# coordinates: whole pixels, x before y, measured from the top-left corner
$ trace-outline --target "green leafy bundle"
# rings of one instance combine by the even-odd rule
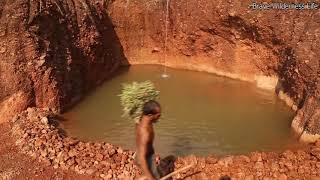
[[[122,94],[121,92],[120,97],[121,104],[123,108],[123,117],[134,120],[137,123],[140,119],[142,115],[143,104],[151,100],[155,100],[157,99],[159,95],[159,91],[156,90],[153,83],[149,81],[144,81],[146,82],[135,82],[127,84],[123,84]]]

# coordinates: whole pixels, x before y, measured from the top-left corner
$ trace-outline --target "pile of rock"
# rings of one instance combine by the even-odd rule
[[[243,179],[247,180],[262,179],[279,179],[283,180],[290,179],[320,179],[320,140],[316,144],[308,146],[302,149],[294,150],[287,150],[281,153],[271,152],[254,152],[248,155],[228,156],[219,158],[210,156],[208,157],[202,157],[190,156],[178,159],[175,164],[176,169],[183,167],[190,164],[195,164],[194,168],[175,176],[175,179],[183,179],[187,177],[192,177],[192,179],[197,179],[201,180],[208,179],[218,179],[224,176],[229,176],[233,179]]]
[[[133,162],[133,156],[134,152],[106,143],[90,142],[85,142],[72,138],[66,136],[63,130],[59,128],[59,122],[56,115],[47,109],[30,108],[13,118],[12,135],[17,139],[16,144],[21,148],[23,152],[45,163],[46,165],[67,170],[73,170],[81,174],[86,174],[103,178],[104,179],[134,179],[140,172]],[[320,140],[314,144],[295,151],[288,150],[282,153],[268,152],[255,152],[248,155],[230,156],[218,158],[213,156],[205,157],[197,157],[192,155],[187,157],[179,158],[175,161],[175,170],[191,164],[195,164],[193,168],[174,176],[174,179],[188,178],[197,179],[217,179],[226,175],[236,179],[283,179],[315,179],[320,178]]]
[[[23,152],[34,158],[37,158],[48,166],[51,165],[55,168],[62,168],[68,170],[73,170],[81,174],[87,174],[100,177],[104,179],[133,179],[139,172],[133,161],[133,156],[134,152],[125,150],[107,143],[89,142],[84,142],[70,137],[66,137],[62,129],[59,128],[59,122],[56,118],[56,115],[48,109],[30,108],[13,118],[13,122],[12,133],[17,140],[16,144],[21,148]]]

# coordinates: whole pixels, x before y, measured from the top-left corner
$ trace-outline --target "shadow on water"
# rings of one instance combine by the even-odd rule
[[[173,149],[172,148],[172,153],[177,154],[188,154],[192,153],[192,148],[193,150],[191,140],[189,137],[176,137],[176,138],[172,145]],[[186,147],[183,149],[181,149],[182,146]]]
[[[130,66],[122,66],[116,70],[106,78],[105,77],[104,82],[108,81],[120,75],[124,74],[128,72],[130,68]],[[78,104],[79,103],[83,101],[85,101],[86,97],[88,97],[95,93],[97,89],[101,88],[101,86],[96,86],[92,88],[78,100]],[[68,119],[64,118],[63,117],[64,121],[68,121]]]
[[[57,128],[59,134],[64,137],[67,137],[68,135],[67,131],[65,131],[61,125],[62,121],[63,122],[68,120],[63,117],[63,116],[55,115],[48,118],[48,122],[51,126],[52,125]]]

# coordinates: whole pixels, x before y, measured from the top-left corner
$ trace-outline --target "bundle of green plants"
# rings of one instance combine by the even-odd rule
[[[123,116],[127,119],[131,119],[138,123],[142,115],[143,104],[151,100],[155,100],[157,99],[159,95],[159,91],[156,90],[154,84],[150,81],[146,81],[144,82],[137,82],[127,83],[123,84],[123,88],[121,94],[119,95],[120,97],[121,104],[123,108]]]

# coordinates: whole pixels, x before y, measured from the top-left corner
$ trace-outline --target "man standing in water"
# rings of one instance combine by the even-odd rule
[[[136,156],[136,162],[138,166],[142,169],[144,175],[148,180],[152,180],[159,179],[160,177],[156,165],[154,161],[154,153],[155,153],[153,145],[154,138],[154,134],[153,123],[157,122],[161,115],[161,108],[159,103],[155,101],[151,100],[144,104],[142,117],[141,117],[140,121],[136,125],[136,145],[137,149]]]

